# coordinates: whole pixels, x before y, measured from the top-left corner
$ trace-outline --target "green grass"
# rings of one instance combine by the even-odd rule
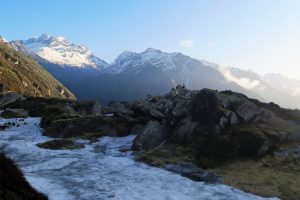
[[[216,168],[211,170],[211,171],[216,173],[224,177],[224,183],[231,186],[235,187],[248,192],[267,197],[272,197],[276,196],[284,200],[296,200],[300,199],[300,159],[292,156],[285,158],[280,158],[272,156],[267,157],[259,160],[241,160],[225,165]]]
[[[10,91],[19,93],[30,96],[47,97],[66,98],[75,99],[75,96],[68,90],[42,67],[30,57],[23,54],[13,49],[6,44],[0,42],[0,81],[4,86],[4,91],[6,92]],[[66,91],[62,94],[61,92],[62,90]]]

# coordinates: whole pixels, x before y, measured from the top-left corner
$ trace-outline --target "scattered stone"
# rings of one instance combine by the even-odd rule
[[[37,144],[38,147],[46,149],[57,150],[62,150],[71,149],[69,150],[75,149],[79,149],[84,148],[84,145],[76,142],[72,140],[68,139],[55,139],[57,140],[53,140],[42,143]]]
[[[204,182],[211,183],[220,183],[223,181],[222,180],[221,176],[219,176],[213,173],[206,170],[204,170],[195,166],[195,165],[189,162],[180,162],[176,164],[168,164],[164,166],[165,169],[172,172],[179,174],[183,176],[191,179],[194,181]]]
[[[28,117],[29,114],[28,111],[27,111],[23,109],[15,109],[7,108],[1,113],[1,117],[6,118],[24,118]]]

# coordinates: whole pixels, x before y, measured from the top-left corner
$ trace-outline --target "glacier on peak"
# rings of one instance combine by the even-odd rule
[[[74,67],[83,68],[88,68],[99,69],[107,66],[106,62],[98,58],[94,55],[90,49],[83,45],[77,45],[72,43],[64,37],[58,36],[60,37],[55,37],[48,34],[42,34],[41,36],[22,41],[23,40],[13,41],[10,43],[18,50],[22,50],[27,53],[31,55],[36,55],[52,63],[62,65],[66,65]]]
[[[178,60],[185,60],[184,63],[191,58],[180,53],[171,53],[163,52],[160,50],[152,48],[148,48],[142,52],[139,53],[130,51],[125,51],[123,52],[116,58],[112,64],[111,63],[104,72],[105,73],[117,74],[127,70],[131,68],[132,69],[139,67],[142,67],[144,63],[145,64],[149,63],[154,66],[163,70],[164,71],[173,70],[177,68],[182,68],[176,63],[181,62]]]

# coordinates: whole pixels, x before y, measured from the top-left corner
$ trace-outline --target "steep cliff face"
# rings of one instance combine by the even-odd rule
[[[68,99],[76,99],[76,97],[66,88],[43,68],[39,64],[29,57],[15,50],[8,44],[0,40],[0,83],[3,87],[3,92],[17,92],[25,95],[43,97],[67,98]]]

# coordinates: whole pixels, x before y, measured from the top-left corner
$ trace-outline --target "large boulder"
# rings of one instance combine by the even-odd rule
[[[0,96],[0,108],[3,108],[17,101],[21,101],[25,99],[23,96],[17,93],[7,93]]]
[[[111,101],[108,106],[107,108],[107,112],[112,113],[114,113],[116,115],[129,115],[133,113],[132,109],[131,111],[131,106],[128,102],[112,101]]]
[[[45,106],[44,110],[42,114],[41,126],[42,128],[46,128],[51,125],[52,122],[60,119],[75,118],[81,117],[74,111],[74,110],[72,107],[67,104],[61,103],[60,103],[53,105],[49,105]]]
[[[3,107],[4,108],[21,108],[28,111],[30,116],[35,117],[41,117],[46,107],[52,105],[63,104],[68,105],[72,107],[75,102],[74,100],[65,99],[53,98],[35,97],[27,96],[15,101]]]
[[[77,102],[73,107],[77,113],[79,113],[81,115],[100,116],[101,116],[101,104],[99,100],[84,100],[86,101]]]
[[[132,104],[132,110],[136,113],[140,115],[143,115],[148,116],[155,119],[159,119],[160,120],[165,118],[165,116],[163,112],[164,106],[165,105],[161,102],[151,102],[147,101],[141,102],[143,101],[137,101]]]
[[[216,91],[205,89],[204,89],[200,91],[200,92],[193,96],[190,106],[190,109],[193,120],[198,122],[203,125],[210,126],[214,126],[218,123],[224,112],[222,108],[219,103],[218,97],[216,95]]]
[[[7,108],[1,113],[1,117],[6,118],[27,118],[29,114],[28,111],[27,111],[23,109],[15,109]]]
[[[59,119],[52,122],[51,125],[47,127],[44,131],[44,135],[55,137],[65,138],[76,137],[81,137],[85,138],[91,135],[97,135],[98,137],[103,136],[124,136],[129,135],[131,131],[130,131],[134,123],[131,119],[125,118],[117,118],[119,117],[111,118],[106,118],[98,116],[87,116],[85,117],[73,118]]]
[[[149,121],[145,126],[142,132],[137,136],[133,142],[133,149],[136,150],[148,150],[158,146],[164,142],[168,137],[169,135],[167,130],[165,126],[160,124],[158,121]]]
[[[177,143],[185,143],[193,141],[195,138],[196,130],[199,126],[199,123],[191,120],[191,118],[185,118],[179,122],[177,126],[172,135],[172,141],[174,141]]]

